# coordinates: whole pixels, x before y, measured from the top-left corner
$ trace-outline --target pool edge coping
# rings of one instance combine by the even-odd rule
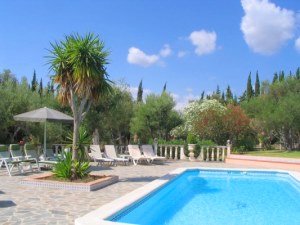
[[[75,225],[121,225],[130,224],[126,223],[121,223],[104,220],[121,210],[129,206],[133,203],[147,195],[153,191],[159,188],[179,175],[188,170],[194,170],[198,169],[203,170],[235,171],[256,172],[272,172],[287,173],[298,181],[300,182],[300,172],[294,171],[275,169],[236,168],[228,168],[194,167],[181,167],[183,168],[178,168],[159,178],[120,197],[116,199],[111,202],[104,205],[99,208],[88,213],[83,216],[76,219],[75,221]]]

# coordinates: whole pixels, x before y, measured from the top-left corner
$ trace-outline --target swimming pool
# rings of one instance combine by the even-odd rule
[[[139,196],[139,193],[144,196],[136,199],[129,204],[125,204],[114,213],[108,213],[103,218],[105,223],[111,223],[110,221],[133,224],[167,224],[171,225],[188,224],[212,224],[216,225],[225,224],[300,224],[300,182],[285,172],[227,170],[189,169],[183,169],[182,172],[171,174],[160,182],[155,181],[161,185],[154,185],[154,191],[142,193],[143,189],[138,190],[133,196]],[[120,202],[126,201],[122,198]],[[115,202],[111,205],[119,204]]]

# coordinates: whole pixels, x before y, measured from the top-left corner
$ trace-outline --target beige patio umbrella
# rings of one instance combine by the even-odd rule
[[[46,125],[47,121],[54,122],[72,123],[74,119],[70,116],[55,110],[45,107],[39,109],[20,114],[19,114],[13,117],[16,121],[20,121],[39,122],[44,122],[44,146],[43,151],[45,157],[46,155]]]

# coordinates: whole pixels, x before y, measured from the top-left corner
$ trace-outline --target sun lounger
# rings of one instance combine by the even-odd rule
[[[116,153],[115,146],[113,145],[105,145],[105,153],[107,157],[116,161],[116,163],[123,163],[124,165],[128,165],[129,161],[129,159],[128,158],[124,158],[118,157]]]
[[[151,158],[152,162],[162,163],[166,161],[166,158],[161,156],[157,156],[154,152],[152,145],[142,145],[142,151],[144,156]]]
[[[97,166],[98,165],[102,165],[101,166],[105,163],[109,164],[110,165],[116,165],[115,162],[115,160],[103,157],[102,152],[101,154],[100,146],[98,145],[90,145],[90,151],[89,156],[95,161],[93,162],[98,162]]]
[[[16,144],[10,144],[9,146],[9,150],[11,155],[12,161],[16,161],[21,162],[21,172],[23,172],[23,165],[24,163],[28,163],[29,166],[31,171],[33,172],[33,169],[31,164],[34,163],[37,165],[38,170],[40,169],[39,167],[38,160],[34,158],[28,156],[27,158],[24,156],[21,150],[20,145]]]
[[[150,163],[152,162],[151,158],[144,156],[141,154],[140,150],[138,145],[128,145],[128,150],[131,157],[133,161],[134,166],[135,165],[137,165],[137,163],[145,162]]]
[[[58,156],[54,154],[54,152],[52,146],[53,145],[47,145],[46,148],[46,156],[45,160],[50,161],[56,161],[58,160]]]
[[[34,145],[30,144],[25,144],[24,149],[25,154],[25,158],[32,158],[36,160],[37,160],[38,165],[40,164],[48,166],[52,166],[56,164],[57,164],[57,160],[50,160],[44,159],[44,157],[39,155],[37,150]]]
[[[6,145],[0,145],[0,169],[4,165],[9,175],[10,176],[11,176],[11,172],[14,167],[17,166],[20,173],[22,172],[21,165],[20,166],[21,162],[19,161],[13,161],[11,157],[7,147]]]

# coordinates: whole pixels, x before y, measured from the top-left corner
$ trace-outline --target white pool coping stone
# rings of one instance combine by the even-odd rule
[[[179,168],[172,171],[166,175],[147,184],[107,204],[75,220],[75,225],[123,225],[129,223],[121,223],[104,220],[129,206],[138,200],[144,197],[165,184],[179,175],[189,170],[197,170],[226,171],[232,171],[255,172],[271,172],[286,173],[288,174],[300,182],[300,172],[291,171],[274,169],[256,169],[234,168],[218,168],[196,167],[188,167],[184,168]]]

